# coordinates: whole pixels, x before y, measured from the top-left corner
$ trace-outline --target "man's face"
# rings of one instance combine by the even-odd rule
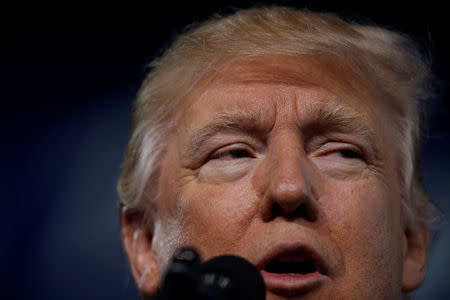
[[[346,67],[324,58],[261,57],[228,65],[208,83],[197,87],[178,109],[176,134],[170,138],[162,163],[158,198],[156,204],[160,218],[156,222],[152,246],[158,257],[162,268],[166,267],[167,259],[177,247],[189,245],[197,249],[204,259],[223,254],[232,254],[244,257],[261,269],[268,290],[267,299],[388,299],[401,297],[402,268],[406,242],[401,212],[400,185],[397,173],[398,164],[389,111],[379,94]]]

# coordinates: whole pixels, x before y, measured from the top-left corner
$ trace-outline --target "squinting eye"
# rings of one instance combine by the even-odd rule
[[[246,158],[251,157],[251,155],[247,150],[241,149],[237,149],[235,150],[225,151],[217,154],[212,157],[214,159],[226,158],[235,159]]]
[[[362,159],[362,155],[356,151],[349,149],[342,149],[338,151],[339,155],[343,158],[352,159]]]

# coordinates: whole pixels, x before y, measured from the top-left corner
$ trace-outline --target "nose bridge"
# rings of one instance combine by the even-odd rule
[[[290,220],[300,218],[310,221],[315,221],[318,215],[318,207],[312,191],[312,177],[314,172],[309,166],[309,161],[303,147],[303,142],[298,130],[293,129],[274,133],[270,139],[268,149],[264,162],[255,175],[255,183],[260,196],[260,209],[262,220],[266,222],[278,217],[286,218]]]
[[[278,139],[273,141],[274,146],[270,154],[272,162],[271,161],[270,182],[269,186],[271,196],[281,205],[288,206],[295,205],[304,194],[308,194],[310,190],[310,186],[307,173],[307,159],[302,144],[301,138],[297,135],[290,133],[284,133],[279,136]]]

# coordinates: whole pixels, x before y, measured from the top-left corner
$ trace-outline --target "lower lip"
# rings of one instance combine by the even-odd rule
[[[290,296],[302,294],[306,293],[321,286],[328,277],[318,272],[303,274],[288,274],[272,273],[262,270],[261,274],[264,280],[267,290],[279,295],[286,296]]]

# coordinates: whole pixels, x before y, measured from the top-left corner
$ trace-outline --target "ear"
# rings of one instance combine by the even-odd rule
[[[405,230],[406,243],[404,251],[403,262],[402,292],[410,292],[419,287],[425,276],[427,263],[428,250],[430,235],[427,226],[423,224],[416,224],[412,225]]]
[[[121,213],[121,219],[122,237],[125,250],[129,260],[133,276],[137,284],[141,294],[149,296],[153,295],[157,292],[159,285],[159,270],[156,256],[152,246],[153,229],[144,221],[144,213],[131,209],[123,209]]]

